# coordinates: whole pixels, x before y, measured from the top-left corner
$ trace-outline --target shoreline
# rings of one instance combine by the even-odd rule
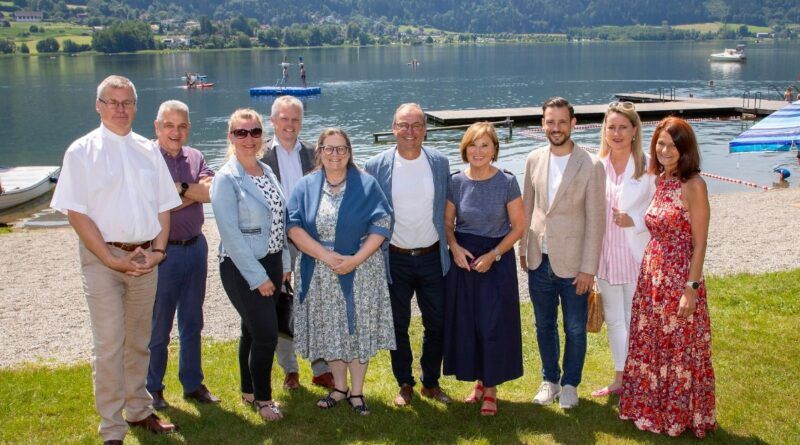
[[[1,234],[5,261],[0,262],[0,336],[0,369],[31,363],[37,365],[55,365],[81,363],[91,359],[91,335],[88,312],[83,296],[77,250],[77,236],[69,226],[43,229],[15,228],[11,234]],[[800,188],[788,188],[762,193],[744,192],[710,195],[711,219],[704,273],[709,276],[730,275],[741,273],[763,273],[800,268],[800,255],[796,246],[800,245],[800,230],[795,229],[800,219]],[[209,242],[209,271],[204,309],[205,323],[203,335],[206,340],[221,341],[239,338],[239,318],[222,289],[216,255],[219,238],[214,219],[208,219],[203,230]],[[520,272],[520,296],[523,303],[528,301],[527,278]],[[173,337],[177,336],[177,329],[173,329]]]

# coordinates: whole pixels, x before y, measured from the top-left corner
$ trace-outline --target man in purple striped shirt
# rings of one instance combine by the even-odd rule
[[[201,333],[203,326],[203,306],[206,290],[208,246],[202,231],[204,216],[202,203],[210,202],[209,192],[214,173],[207,165],[201,152],[185,145],[189,134],[190,124],[188,107],[180,101],[170,100],[161,104],[154,124],[159,147],[182,200],[182,204],[171,212],[171,223],[166,259],[160,264],[156,297],[153,310],[152,333],[149,348],[151,353],[146,387],[153,397],[153,407],[159,411],[169,407],[163,395],[164,386],[163,381],[167,363],[169,341],[174,318],[177,311],[180,344],[179,367],[179,379],[183,387],[184,397],[202,403],[218,403],[219,399],[212,394],[203,383],[203,375],[201,363]]]

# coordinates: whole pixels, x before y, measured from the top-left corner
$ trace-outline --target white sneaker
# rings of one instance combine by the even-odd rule
[[[576,387],[571,385],[564,385],[560,393],[559,398],[559,404],[560,408],[565,409],[569,409],[574,407],[578,405],[579,401]]]
[[[533,403],[541,405],[548,405],[552,403],[559,394],[561,390],[561,386],[559,384],[546,381],[543,381],[538,391],[537,395],[533,398]]]

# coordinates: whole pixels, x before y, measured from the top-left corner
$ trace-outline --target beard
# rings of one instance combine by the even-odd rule
[[[556,136],[549,132],[546,136],[549,142],[553,146],[560,147],[570,141],[571,133],[560,133]]]

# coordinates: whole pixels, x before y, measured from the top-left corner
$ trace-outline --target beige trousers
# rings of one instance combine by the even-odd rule
[[[111,269],[104,265],[83,243],[79,243],[79,253],[81,262],[83,286],[90,315],[93,340],[93,378],[96,409],[101,417],[99,432],[104,440],[122,440],[128,429],[127,421],[140,421],[152,413],[152,398],[145,387],[149,358],[148,344],[151,336],[152,313],[157,285],[157,270],[139,277],[130,276]],[[112,246],[108,246],[114,256],[125,256],[127,252]],[[125,419],[121,413],[125,409]]]

